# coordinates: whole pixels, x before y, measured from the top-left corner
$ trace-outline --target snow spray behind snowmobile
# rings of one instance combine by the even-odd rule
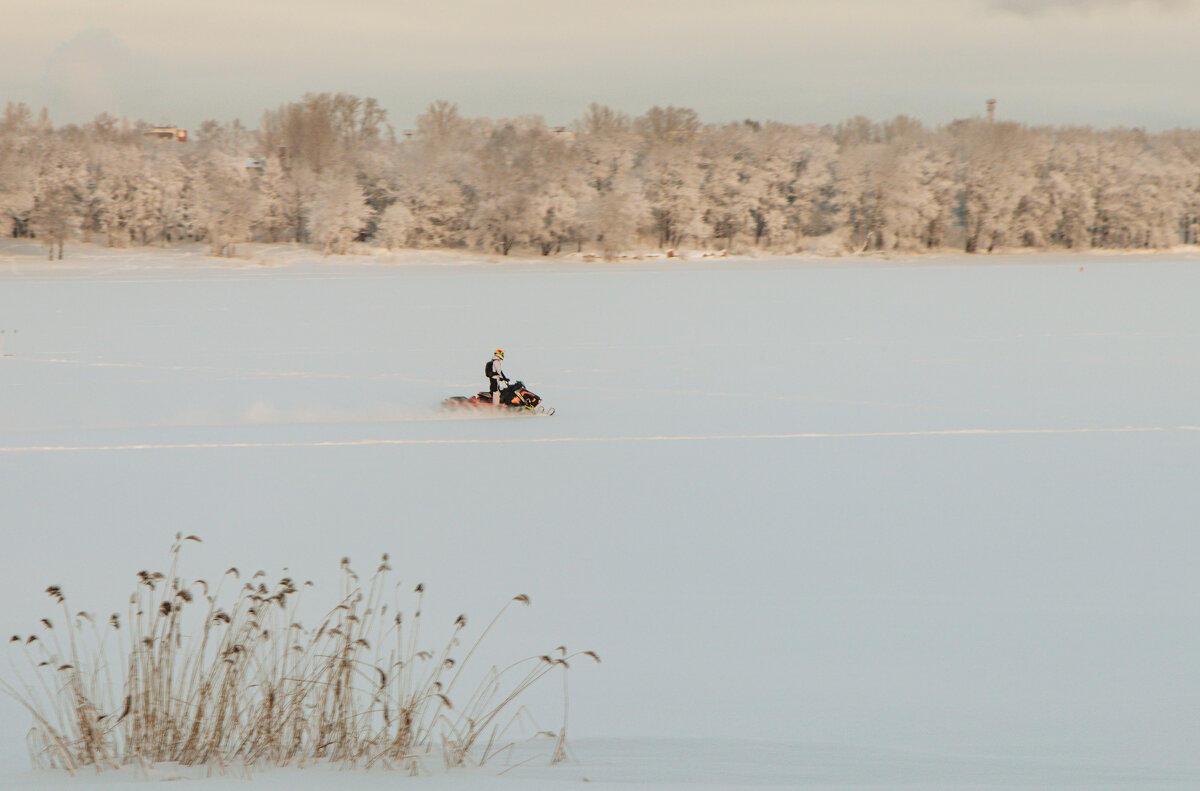
[[[502,413],[520,413],[546,415],[554,415],[555,408],[543,406],[541,397],[526,388],[522,381],[513,381],[500,391],[499,404],[494,404],[491,391],[481,391],[472,397],[454,396],[443,400],[443,408],[471,408],[483,410],[496,410]]]

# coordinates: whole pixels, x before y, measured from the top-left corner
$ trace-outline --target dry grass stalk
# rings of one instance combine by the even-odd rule
[[[384,765],[418,773],[437,754],[445,765],[483,764],[506,749],[497,743],[516,720],[529,715],[515,705],[521,694],[551,672],[562,672],[564,721],[556,737],[553,762],[566,759],[567,661],[575,656],[599,657],[591,651],[571,653],[559,646],[556,657],[536,655],[484,673],[482,681],[455,706],[453,695],[467,663],[507,609],[514,603],[530,604],[523,594],[506,603],[458,661],[452,654],[459,647],[468,619],[460,615],[440,651],[420,648],[422,585],[417,585],[411,619],[387,601],[388,556],[364,586],[344,558],[338,599],[313,631],[298,623],[302,587],[286,576],[269,588],[261,571],[244,583],[237,568],[230,568],[211,592],[204,579],[188,583],[177,574],[183,543],[198,537],[175,537],[167,574],[141,571],[124,621],[115,613],[103,628],[87,612],[71,617],[63,591],[57,585],[46,589],[65,614],[61,630],[44,618],[42,636],[12,637],[9,658],[13,681],[0,681],[0,689],[21,703],[33,717],[28,747],[36,767],[75,770],[164,761],[207,767],[301,765],[324,760],[355,766]]]

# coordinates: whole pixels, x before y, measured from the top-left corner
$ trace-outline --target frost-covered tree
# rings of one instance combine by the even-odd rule
[[[531,187],[533,194],[533,211],[538,220],[530,240],[544,256],[561,251],[566,244],[573,243],[579,249],[586,232],[581,214],[581,202],[588,191],[583,174],[578,166],[575,150],[556,133],[548,133],[543,126],[529,131],[530,140],[537,157],[535,177]]]
[[[410,246],[410,240],[414,230],[415,222],[411,210],[403,203],[397,202],[387,207],[379,218],[376,237],[388,250]]]
[[[752,138],[756,133],[753,124],[732,124],[713,130],[704,136],[700,156],[703,179],[700,186],[700,209],[704,236],[717,242],[726,248],[732,247],[736,236],[753,234],[757,237],[756,194],[765,187],[757,177],[758,167]]]
[[[754,216],[755,220],[754,233],[756,242],[764,240],[769,246],[789,252],[802,249],[806,239],[825,235],[833,230],[833,203],[837,147],[832,135],[815,127],[798,127],[768,122],[753,137],[757,165]]]
[[[963,122],[954,131],[959,150],[963,197],[962,201],[965,229],[965,250],[969,252],[990,251],[998,246],[1020,244],[1015,222],[1017,209],[1037,184],[1032,160],[1024,154],[1031,135],[1017,124],[1008,123]]]
[[[264,113],[259,133],[263,152],[284,158],[290,168],[305,167],[318,174],[339,167],[380,142],[385,130],[386,114],[374,99],[365,99],[347,94],[306,94],[301,102],[290,103],[275,110]]]
[[[932,129],[904,116],[879,124],[859,116],[830,128],[756,121],[707,126],[689,109],[657,106],[637,119],[595,104],[569,129],[548,129],[540,119],[501,121],[463,118],[452,103],[435,102],[398,141],[377,102],[344,94],[313,94],[265,114],[257,131],[232,122],[205,121],[186,145],[147,139],[144,125],[102,113],[87,124],[56,128],[23,105],[9,104],[0,118],[0,232],[26,237],[59,234],[119,245],[205,241],[217,255],[244,241],[313,243],[334,252],[359,235],[393,247],[470,247],[507,252],[521,246],[546,254],[589,246],[610,257],[637,245],[754,245],[781,252],[834,248],[867,251],[920,250],[955,245],[976,252],[1008,248],[1160,247],[1200,242],[1200,130],[1149,133],[1138,129],[1036,128],[971,119]],[[51,207],[71,204],[44,167],[49,151],[70,153],[87,171],[74,185],[75,221],[60,225]]]
[[[1055,131],[1039,130],[1034,146],[1038,153],[1035,166],[1037,184],[1019,204],[1016,217],[1016,230],[1025,245],[1035,247],[1054,245],[1076,250],[1085,250],[1092,246],[1096,220],[1096,198],[1100,168],[1100,154],[1094,130],[1068,128]]]
[[[480,246],[507,255],[516,244],[530,242],[538,227],[538,214],[532,187],[532,170],[536,165],[528,139],[512,124],[506,124],[492,133],[480,153],[479,166],[480,175],[478,204],[471,218],[473,237]]]
[[[640,153],[641,138],[635,130],[632,120],[624,114],[602,105],[592,104],[582,118],[574,124],[575,141],[572,147],[575,165],[582,180],[577,207],[577,215],[581,235],[598,244],[604,257],[610,260],[635,241],[641,223],[650,213],[635,169]]]
[[[566,243],[573,241],[580,244],[582,230],[579,221],[579,204],[575,193],[561,184],[555,184],[537,193],[533,200],[533,211],[539,221],[530,236],[530,240],[544,256],[561,251]]]
[[[349,249],[350,245],[362,232],[368,220],[369,212],[362,189],[352,174],[338,173],[322,180],[316,188],[310,210],[309,224],[312,241],[322,248],[324,254],[345,254]]]
[[[587,187],[601,194],[609,193],[628,184],[636,162],[639,139],[628,116],[605,106],[593,103],[581,119],[574,124],[576,166],[581,174]]]
[[[934,138],[914,119],[899,117],[883,126],[875,142],[860,143],[843,152],[838,191],[846,197],[851,244],[862,250],[918,250],[936,247],[944,242],[952,216],[951,210],[955,188],[950,158],[939,151]]]
[[[50,145],[43,153],[34,184],[34,197],[29,222],[33,234],[47,246],[49,258],[63,259],[64,243],[76,237],[82,217],[82,198],[86,173],[82,157],[77,152]]]
[[[618,188],[604,193],[589,193],[580,208],[580,220],[587,233],[595,240],[604,258],[612,260],[636,241],[642,222],[649,213],[649,207],[638,185],[631,180],[618,182]]]
[[[1117,130],[1104,136],[1100,153],[1101,164],[1096,192],[1096,232],[1093,237],[1094,246],[1126,248],[1164,247],[1180,242],[1179,218],[1186,203],[1192,176],[1184,164],[1172,160],[1169,151],[1157,149],[1149,135],[1140,130]]]
[[[200,164],[200,176],[194,184],[194,198],[198,219],[198,229],[206,240],[211,255],[229,257],[236,254],[236,245],[250,240],[253,221],[258,215],[259,195],[244,164],[243,158],[212,150]]]
[[[575,194],[583,183],[574,184],[567,176],[568,153],[565,144],[548,131],[538,118],[522,122],[505,123],[492,131],[479,153],[478,205],[470,222],[479,245],[507,255],[518,243],[535,245],[546,255],[573,235],[577,211]]]
[[[0,122],[0,231],[7,235],[20,236],[29,235],[30,214],[34,205],[35,180],[44,147],[48,144],[47,136],[52,132],[45,109],[37,119],[25,104],[8,102]]]
[[[257,178],[260,196],[259,213],[256,219],[256,226],[263,241],[269,242],[298,241],[304,237],[305,205],[306,199],[305,192],[293,177],[287,172],[281,159],[277,155],[263,159],[262,173]]]
[[[475,183],[478,179],[477,154],[480,143],[477,124],[460,116],[455,105],[443,101],[432,104],[417,120],[417,129],[398,148],[390,186],[391,198],[407,208],[413,220],[408,237],[410,246],[421,248],[432,247],[454,248],[465,244],[477,195]]]
[[[310,241],[328,251],[344,249],[348,243],[343,238],[346,232],[337,228],[358,211],[334,195],[339,191],[348,195],[348,179],[358,182],[360,198],[364,196],[362,185],[369,186],[365,196],[377,213],[392,199],[375,176],[384,164],[378,155],[391,131],[386,124],[386,114],[375,99],[343,94],[305,94],[304,99],[264,113],[258,135],[258,158],[267,163],[263,169],[261,214],[255,225],[264,239]],[[351,239],[373,226],[372,216],[355,226]],[[311,224],[314,218],[320,221],[320,229]]]
[[[636,125],[643,139],[644,150],[639,169],[644,195],[652,216],[652,228],[659,246],[678,247],[686,237],[703,234],[700,189],[704,178],[698,153],[698,138],[701,132],[701,125],[695,111],[671,106],[664,108],[655,106],[638,119]]]
[[[877,141],[850,146],[839,152],[837,163],[836,202],[839,224],[846,235],[848,244],[853,250],[862,251],[881,248],[883,223],[882,196],[886,152],[883,145]]]
[[[93,156],[91,167],[91,184],[88,217],[89,229],[102,235],[105,245],[109,247],[125,247],[133,240],[131,222],[133,218],[135,201],[148,188],[144,182],[139,159],[128,149],[109,143],[99,148]]]

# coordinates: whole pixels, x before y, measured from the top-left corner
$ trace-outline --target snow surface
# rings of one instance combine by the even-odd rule
[[[559,645],[598,651],[605,663],[572,671],[570,734],[576,762],[552,768],[543,759],[409,781],[404,774],[293,770],[215,777],[167,766],[98,776],[31,773],[23,745],[28,719],[10,699],[0,699],[0,788],[122,788],[183,775],[197,788],[536,788],[597,787],[696,788],[1194,788],[1200,781],[1200,556],[1195,521],[1199,501],[1200,263],[1194,253],[1133,256],[942,257],[913,260],[657,260],[605,264],[424,253],[325,259],[294,247],[245,247],[246,259],[219,260],[191,251],[70,249],[64,262],[46,262],[40,247],[0,241],[0,602],[0,634],[27,634],[55,610],[42,589],[60,583],[76,609],[122,611],[137,570],[160,568],[176,531],[203,536],[183,557],[186,576],[218,575],[229,566],[290,572],[330,591],[343,555],[368,568],[386,551],[402,580],[425,583],[434,614],[488,616],[516,592],[534,600],[503,623],[493,649],[517,657]],[[440,399],[484,387],[482,366],[496,345],[507,349],[506,367],[559,410],[551,419],[477,419],[441,412]],[[553,690],[529,701],[550,728],[559,714]]]

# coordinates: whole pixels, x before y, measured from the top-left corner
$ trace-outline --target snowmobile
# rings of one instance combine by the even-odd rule
[[[456,396],[445,399],[442,404],[446,408],[465,408],[492,409],[502,412],[527,413],[546,415],[554,415],[554,408],[543,406],[541,397],[526,388],[522,381],[513,381],[500,391],[499,404],[494,404],[491,391],[481,391],[472,397]]]

